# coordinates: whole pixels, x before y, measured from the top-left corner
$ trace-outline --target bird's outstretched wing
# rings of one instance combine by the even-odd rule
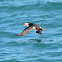
[[[32,29],[32,26],[25,28],[21,33],[16,35],[17,36],[23,36],[24,35]]]

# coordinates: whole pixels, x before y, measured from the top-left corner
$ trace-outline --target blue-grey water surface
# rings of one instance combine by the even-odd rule
[[[51,61],[56,62],[62,62],[62,0],[0,0],[0,62],[53,62]],[[42,31],[42,35],[38,34],[33,30],[32,30],[25,35],[21,37],[17,37],[16,34],[20,34],[18,33],[22,32],[22,30],[26,28],[26,27],[22,25],[26,22],[31,22],[36,24],[40,26],[45,29],[47,29],[47,31]]]

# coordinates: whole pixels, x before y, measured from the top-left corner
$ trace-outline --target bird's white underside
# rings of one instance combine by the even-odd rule
[[[32,30],[33,28],[33,30],[37,28],[33,27]]]

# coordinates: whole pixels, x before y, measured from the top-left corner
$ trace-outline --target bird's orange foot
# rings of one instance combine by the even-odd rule
[[[38,29],[33,29],[36,31],[38,31]]]
[[[41,28],[41,29],[46,30],[46,29]]]

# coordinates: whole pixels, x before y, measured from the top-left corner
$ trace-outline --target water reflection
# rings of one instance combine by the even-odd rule
[[[37,43],[41,42],[41,39],[29,39],[29,41],[33,42],[37,42]]]

